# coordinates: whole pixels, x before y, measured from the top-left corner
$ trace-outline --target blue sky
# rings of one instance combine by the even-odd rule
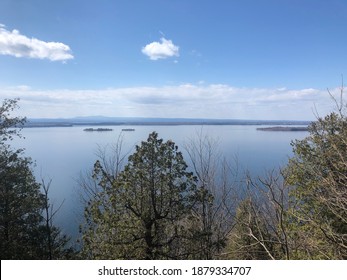
[[[117,116],[267,119],[277,119],[310,120],[315,118],[313,110],[323,115],[334,107],[326,90],[338,95],[341,84],[341,75],[347,75],[347,0],[341,0],[117,0],[62,0],[56,1],[34,0],[0,0],[0,99],[20,97],[21,114],[30,117],[68,117],[94,115]]]

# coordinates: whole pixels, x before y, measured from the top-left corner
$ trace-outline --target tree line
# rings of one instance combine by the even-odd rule
[[[20,128],[26,119],[12,116],[13,110],[17,109],[18,100],[4,100],[0,109],[0,249],[1,259],[217,259],[347,259],[347,122],[346,105],[337,102],[337,110],[323,117],[319,117],[309,125],[309,134],[305,139],[292,141],[293,155],[283,169],[269,171],[267,176],[254,178],[250,174],[240,175],[237,162],[229,162],[218,150],[218,145],[215,140],[201,133],[184,145],[186,160],[178,146],[171,140],[163,141],[156,132],[151,133],[146,140],[141,142],[130,155],[123,152],[121,136],[110,150],[100,148],[99,153],[92,172],[80,179],[80,185],[85,206],[83,223],[80,227],[81,241],[78,250],[54,223],[54,216],[60,208],[54,209],[49,200],[49,182],[38,182],[32,173],[33,161],[25,156],[22,149],[13,149],[9,143],[15,137],[20,137]]]

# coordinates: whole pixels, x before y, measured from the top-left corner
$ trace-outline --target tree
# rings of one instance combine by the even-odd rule
[[[95,153],[97,157],[97,163],[95,167],[102,167],[103,173],[106,177],[109,184],[111,184],[118,176],[124,167],[127,157],[130,153],[130,151],[124,152],[123,149],[123,135],[124,134],[120,133],[115,142],[104,146],[99,145]],[[94,168],[92,170],[88,170],[84,173],[81,173],[79,178],[78,183],[80,187],[80,196],[82,204],[86,204],[101,192],[104,190],[100,185],[96,174],[94,174]]]
[[[23,155],[23,149],[13,150],[8,142],[15,136],[19,136],[20,128],[25,122],[25,118],[15,117],[11,116],[12,111],[18,107],[17,103],[18,99],[12,100],[5,100],[0,108],[0,242],[0,255],[1,259],[41,259],[64,258],[67,256],[67,252],[71,253],[72,249],[66,250],[66,237],[60,235],[60,229],[52,225],[52,216],[47,212],[44,220],[43,211],[50,208],[48,196],[48,188],[44,188],[45,192],[41,192],[42,185],[36,181],[32,169],[33,163],[31,159]]]
[[[228,236],[235,223],[235,211],[239,185],[237,181],[238,174],[237,169],[238,164],[232,165],[225,159],[218,149],[218,141],[205,134],[200,130],[195,136],[186,143],[185,148],[193,170],[197,178],[197,189],[196,198],[198,202],[193,209],[196,233],[195,236],[198,241],[196,250],[199,251],[198,259],[209,259],[224,258],[221,254],[227,242]]]
[[[149,135],[148,140],[135,147],[135,153],[128,157],[128,162],[116,178],[108,174],[98,160],[95,164],[94,176],[102,190],[89,202],[85,210],[86,224],[83,229],[83,252],[86,258],[103,259],[185,259],[195,257],[190,249],[195,247],[190,244],[194,241],[189,220],[192,216],[192,209],[196,201],[196,179],[191,172],[187,172],[187,165],[174,142],[170,140],[166,142],[158,138],[158,134],[154,132]]]
[[[312,123],[309,128],[310,135],[306,138],[302,140],[293,142],[294,157],[290,161],[286,171],[288,183],[296,187],[292,194],[292,198],[295,199],[296,203],[292,216],[298,230],[306,232],[307,236],[304,242],[305,246],[302,251],[306,252],[300,257],[304,257],[343,259],[347,258],[347,117],[343,111],[341,106],[338,112],[331,113],[323,118],[318,118],[316,122]]]
[[[19,117],[12,117],[11,115],[12,111],[13,111],[18,108],[18,104],[19,99],[5,99],[3,102],[2,106],[0,106],[0,145],[4,145],[6,141],[14,139],[13,138],[13,136],[20,136],[20,126],[24,124],[26,120],[25,118]]]
[[[14,152],[3,148],[0,152],[0,204],[1,214],[0,219],[1,259],[35,259],[42,255],[39,250],[42,246],[41,240],[38,240],[37,230],[40,226],[42,221],[42,216],[43,196],[40,191],[40,185],[36,182],[34,177],[30,168],[31,162],[29,158],[22,158],[19,151]]]
[[[33,258],[38,254],[36,241],[34,237],[35,231],[39,226],[42,219],[41,213],[43,200],[43,196],[40,192],[40,186],[36,183],[29,165],[33,164],[30,159],[21,157],[22,150],[12,150],[6,141],[12,140],[14,136],[19,136],[19,130],[18,125],[23,124],[26,119],[11,116],[12,111],[18,107],[18,99],[12,100],[4,100],[0,110],[0,204],[1,214],[0,219],[1,259],[9,259],[16,258],[20,259]]]
[[[74,248],[69,245],[70,238],[65,234],[62,233],[62,230],[53,224],[54,217],[58,212],[62,206],[64,201],[60,205],[56,210],[53,204],[50,203],[49,195],[49,191],[52,181],[51,179],[47,184],[42,178],[41,187],[43,194],[43,222],[40,226],[39,231],[42,235],[42,240],[44,241],[42,244],[45,259],[72,259],[76,257],[76,252]]]
[[[273,170],[264,178],[259,177],[254,179],[248,174],[246,182],[246,191],[244,199],[239,204],[237,210],[235,225],[229,237],[229,256],[234,259],[291,259],[291,252],[294,247],[289,235],[288,217],[288,213],[292,207],[289,198],[290,187],[285,181],[281,172],[277,172]]]
[[[227,251],[225,254],[229,259],[250,260],[255,260],[274,259],[271,251],[268,245],[270,245],[268,232],[266,230],[266,226],[263,221],[262,213],[256,210],[254,203],[251,198],[247,198],[239,203],[236,213],[235,221],[235,225],[230,233],[228,241]]]

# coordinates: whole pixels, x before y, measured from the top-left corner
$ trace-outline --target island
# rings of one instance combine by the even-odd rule
[[[281,126],[277,126],[275,127],[267,127],[257,128],[257,130],[264,131],[308,131],[308,127],[291,127],[285,126],[287,127]]]
[[[135,131],[135,129],[131,128],[123,128],[122,131]]]
[[[107,128],[96,128],[98,129],[92,128],[87,128],[83,130],[89,132],[94,132],[94,131],[98,132],[113,131],[113,129]]]

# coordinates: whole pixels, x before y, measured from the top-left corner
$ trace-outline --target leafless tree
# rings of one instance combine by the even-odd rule
[[[232,258],[249,259],[290,259],[292,250],[294,245],[289,233],[288,222],[288,218],[289,212],[292,207],[292,202],[289,195],[292,188],[287,184],[283,175],[282,171],[270,170],[265,177],[252,178],[250,174],[246,174],[245,187],[246,191],[243,200],[239,203],[235,221],[236,225],[229,237],[229,253]]]
[[[54,225],[54,218],[64,204],[64,199],[56,209],[53,203],[50,202],[49,195],[52,179],[49,179],[48,182],[41,178],[41,185],[43,197],[43,216],[44,222],[43,229],[44,239],[46,244],[42,244],[46,253],[48,259],[70,259],[75,257],[75,249],[69,246],[70,238],[66,235],[62,233],[61,229]]]
[[[124,142],[123,135],[121,132],[114,143],[108,144],[103,146],[98,144],[95,154],[97,159],[92,169],[88,170],[81,174],[77,182],[79,189],[80,196],[83,204],[86,204],[98,194],[102,189],[99,183],[100,183],[101,178],[98,178],[95,171],[96,169],[101,170],[101,166],[104,174],[103,179],[107,178],[107,182],[104,182],[110,184],[116,179],[120,172],[123,168],[128,156],[130,153],[130,151],[124,152]]]
[[[222,252],[226,244],[227,238],[234,224],[234,220],[236,204],[239,196],[238,189],[238,167],[237,160],[233,163],[225,159],[219,150],[219,145],[217,140],[209,136],[201,129],[196,135],[187,142],[184,147],[189,157],[188,161],[191,165],[194,172],[198,179],[199,196],[200,202],[194,213],[199,231],[205,233],[200,238],[200,250],[202,258],[209,259],[223,258]]]

